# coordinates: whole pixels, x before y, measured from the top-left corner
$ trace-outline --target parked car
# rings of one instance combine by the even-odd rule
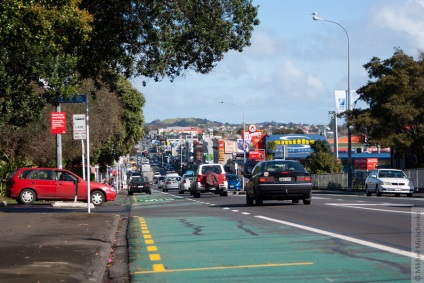
[[[166,178],[165,176],[161,176],[159,177],[158,178],[158,188],[163,188],[163,185]]]
[[[414,192],[414,184],[402,170],[396,169],[378,169],[371,171],[365,181],[365,187],[366,195],[371,196],[374,192],[377,196],[381,196],[384,192],[384,194],[393,194],[396,196],[400,196],[400,194],[405,194],[409,197],[412,197]]]
[[[311,202],[311,193],[312,189],[311,176],[299,162],[288,160],[276,160],[272,161],[265,161],[257,163],[251,173],[246,173],[245,175],[249,180],[245,186],[246,196],[246,201],[247,205],[253,205],[254,201],[258,206],[262,205],[264,200],[290,200],[294,203],[298,203],[302,199],[304,204],[309,205]]]
[[[189,191],[190,190],[190,186],[192,181],[194,177],[194,174],[192,173],[188,174],[184,174],[181,178],[179,184],[179,192],[180,194],[184,194],[185,191]]]
[[[166,176],[163,186],[163,192],[167,192],[169,190],[178,190],[178,185],[181,178],[178,174],[170,174]]]
[[[222,164],[217,163],[215,164],[203,164],[199,165],[195,173],[194,178],[190,186],[190,193],[196,198],[200,197],[202,193],[210,192],[224,196],[228,196],[228,184],[224,168]]]
[[[77,189],[77,200],[82,201],[87,201],[87,188],[88,182],[72,172],[64,169],[52,168],[20,168],[12,173],[7,179],[6,188],[6,197],[13,198],[20,204],[31,204],[37,200],[66,201],[70,201],[75,200],[75,193]],[[116,190],[110,185],[104,183],[90,182],[90,201],[96,206],[100,206],[105,202],[115,200],[116,194]]]
[[[240,191],[242,186],[242,183],[240,178],[235,174],[227,174],[228,188],[229,192],[230,190],[239,191]]]
[[[151,187],[149,179],[146,177],[133,177],[128,185],[128,195],[133,195],[133,193],[142,193],[151,194]]]

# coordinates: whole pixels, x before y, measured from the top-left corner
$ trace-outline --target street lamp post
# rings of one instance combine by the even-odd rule
[[[244,170],[246,162],[246,153],[245,136],[244,138],[245,130],[245,115],[243,110],[240,105],[235,104],[227,103],[225,104],[233,105],[237,107],[241,110],[243,117],[243,131],[242,135],[243,141],[243,170]],[[242,189],[243,193],[245,189],[245,179],[243,173],[242,175]],[[224,104],[224,101],[219,101],[220,104]]]
[[[314,12],[313,14],[312,12],[313,18],[313,20],[317,21],[317,20],[329,22],[337,25],[341,27],[344,31],[347,37],[347,41],[348,61],[348,84],[347,105],[347,110],[350,111],[351,109],[351,93],[350,72],[350,40],[349,35],[346,29],[340,24],[336,22],[328,20],[318,17],[316,12]],[[349,124],[348,125],[348,190],[352,190],[352,157],[351,132],[351,128]]]

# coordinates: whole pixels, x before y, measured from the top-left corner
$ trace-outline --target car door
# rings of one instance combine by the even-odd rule
[[[57,187],[57,183],[54,177],[52,170],[45,169],[41,170],[35,170],[30,174],[29,174],[27,178],[30,186],[36,191],[38,199],[54,199],[56,194]]]
[[[377,178],[376,178],[378,175],[378,171],[376,170],[374,170],[370,172],[368,180],[368,185],[369,189],[373,189],[375,192],[377,188]]]
[[[66,171],[58,170],[55,171],[56,174],[58,186],[57,187],[56,196],[56,200],[71,200],[75,199],[75,195],[76,185],[78,181],[78,179],[73,175]],[[81,187],[77,190],[80,191]]]

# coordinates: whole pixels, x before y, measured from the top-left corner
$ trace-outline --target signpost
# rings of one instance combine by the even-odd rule
[[[51,134],[65,134],[66,132],[66,113],[64,112],[51,112],[50,115],[50,126]]]
[[[86,138],[86,124],[85,120],[86,120],[85,114],[74,114],[73,117],[73,139],[76,140],[85,140]]]

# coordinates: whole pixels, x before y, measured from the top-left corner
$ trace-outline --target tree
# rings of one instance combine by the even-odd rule
[[[60,96],[67,96],[75,94],[78,78],[76,70],[78,60],[77,55],[77,49],[88,37],[91,31],[90,23],[92,18],[87,12],[78,8],[79,0],[26,1],[12,0],[2,0],[0,12],[0,61],[0,126],[8,125],[22,126],[38,118],[47,101],[54,97]]]
[[[331,148],[325,141],[321,140],[317,140],[311,147],[314,151],[311,155],[306,158],[305,165],[309,172],[313,174],[335,173],[339,173],[343,172],[343,167],[340,160],[336,160],[334,156],[331,152]]]
[[[190,70],[204,74],[208,73],[215,67],[216,63],[223,59],[223,54],[231,50],[242,52],[245,47],[250,45],[250,40],[254,26],[259,24],[257,17],[257,8],[252,5],[251,0],[190,0],[158,1],[144,0],[138,1],[94,0],[82,0],[80,8],[88,11],[94,17],[92,39],[80,49],[81,59],[79,63],[79,70],[83,77],[113,79],[116,74],[122,74],[127,78],[135,76],[141,76],[159,81],[168,76],[172,80]]]
[[[378,145],[391,148],[393,153],[405,155],[408,151],[412,153],[415,166],[424,166],[424,53],[420,52],[417,62],[397,47],[392,58],[384,60],[374,57],[364,66],[367,70],[371,80],[357,91],[360,95],[360,99],[370,104],[368,109],[355,109],[348,114],[349,123],[353,125],[355,132],[366,134],[367,142],[371,145]]]

